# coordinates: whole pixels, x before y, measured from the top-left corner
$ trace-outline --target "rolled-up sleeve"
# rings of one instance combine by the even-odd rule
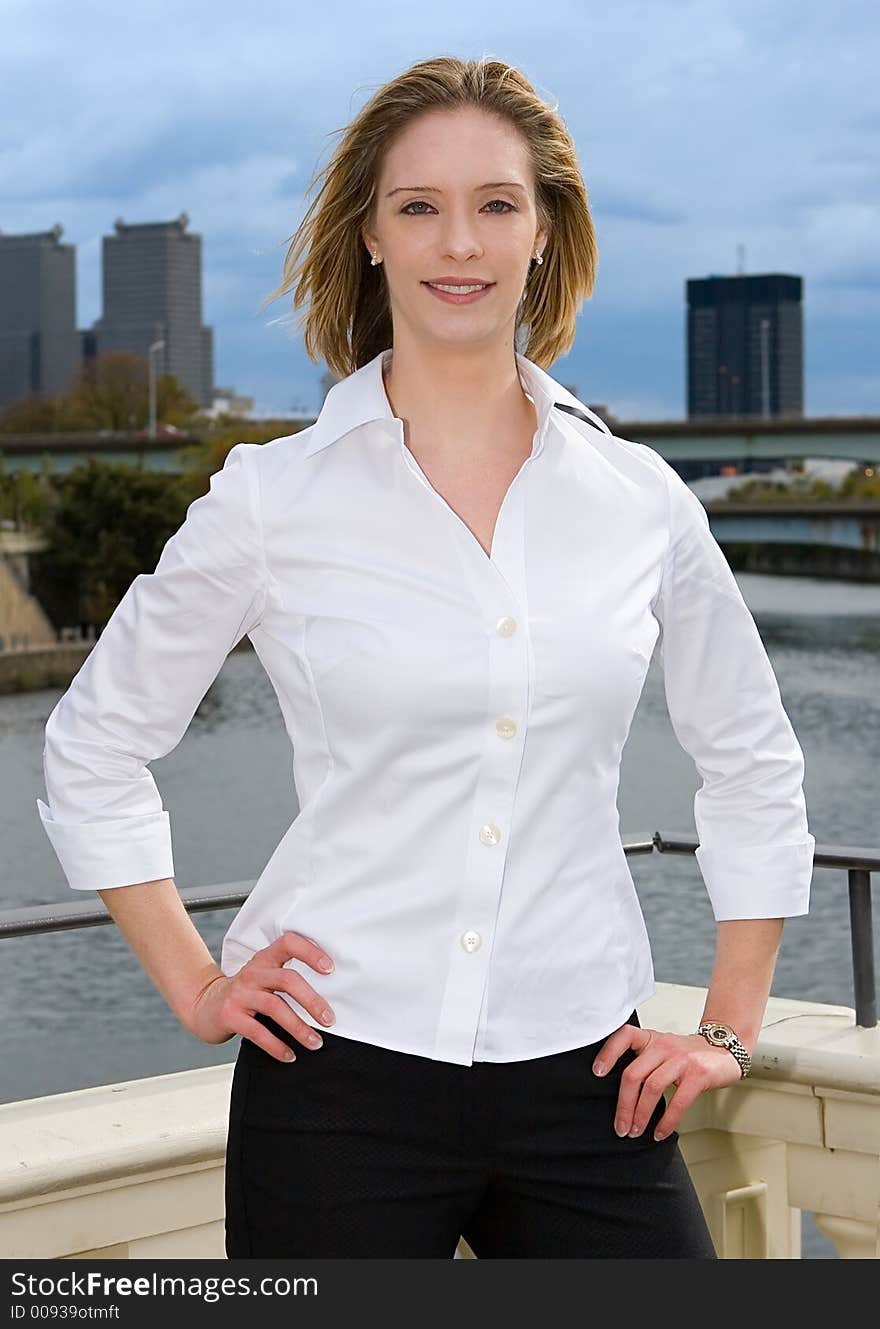
[[[259,622],[265,606],[267,576],[261,530],[256,456],[259,444],[238,444],[231,449],[222,468],[211,477],[209,492],[192,502],[179,529],[166,543],[153,573],[137,575],[46,723],[42,765],[48,801],[37,798],[37,810],[71,889],[100,890],[174,876],[170,821],[147,763],[169,753],[182,738],[199,704],[234,645]]]
[[[678,741],[693,760],[703,781],[694,798],[694,817],[699,846],[695,853],[716,920],[799,916],[808,913],[815,839],[808,829],[803,783],[804,756],[783,706],[778,684],[757,628],[728,563],[711,531],[705,507],[672,467],[655,453],[667,482],[669,535],[660,584],[652,609],[661,626],[655,653],[662,669],[669,716]]]

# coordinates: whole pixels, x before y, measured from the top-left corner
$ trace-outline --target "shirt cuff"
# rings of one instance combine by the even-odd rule
[[[165,810],[137,816],[85,823],[66,823],[55,821],[46,802],[38,798],[36,807],[71,889],[96,891],[174,877],[169,813]]]
[[[806,839],[795,843],[745,847],[697,847],[695,854],[709,896],[716,921],[800,916],[808,913],[812,878],[815,837],[809,833]]]

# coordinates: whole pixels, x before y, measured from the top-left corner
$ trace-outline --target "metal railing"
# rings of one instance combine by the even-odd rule
[[[853,978],[855,1022],[858,1027],[872,1028],[877,1026],[877,1006],[873,940],[871,872],[880,869],[880,850],[847,846],[816,846],[814,850],[814,868],[843,869],[847,871]],[[0,939],[111,924],[115,921],[99,897],[94,903],[91,898],[80,903],[36,905],[0,910]],[[239,907],[249,895],[254,882],[234,882],[210,887],[178,888],[188,913]],[[622,840],[626,855],[658,852],[665,853],[693,854],[700,844],[697,837],[688,833],[668,835],[656,830],[651,837],[633,836]]]

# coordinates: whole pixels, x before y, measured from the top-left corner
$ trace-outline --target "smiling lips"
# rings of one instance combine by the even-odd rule
[[[465,293],[474,290],[481,289],[491,283],[479,281],[472,282],[456,281],[443,279],[435,282],[429,282],[425,283],[436,289],[442,289],[447,290],[453,293]]]
[[[427,282],[423,283],[440,298],[456,304],[474,301],[482,297],[495,283],[467,282],[452,279],[435,282]]]

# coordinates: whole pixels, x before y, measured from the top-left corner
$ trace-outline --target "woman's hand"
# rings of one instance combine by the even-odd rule
[[[607,1074],[624,1051],[631,1047],[639,1053],[622,1072],[614,1128],[620,1136],[637,1136],[644,1130],[661,1096],[670,1085],[676,1085],[676,1090],[665,1112],[656,1125],[653,1138],[660,1141],[675,1130],[685,1112],[703,1091],[732,1084],[742,1079],[740,1065],[727,1048],[711,1046],[701,1034],[678,1035],[625,1024],[606,1040],[594,1059],[593,1070],[598,1075]]]
[[[185,1024],[201,1041],[218,1045],[238,1033],[280,1061],[296,1060],[293,1051],[253,1016],[260,1011],[288,1031],[295,1039],[313,1051],[323,1045],[320,1035],[294,1012],[278,992],[286,992],[323,1024],[331,1025],[335,1017],[328,1004],[297,971],[284,968],[284,962],[291,958],[302,959],[313,968],[326,973],[333,970],[333,960],[315,943],[298,932],[285,932],[271,944],[259,951],[233,976],[218,975],[197,994]]]

